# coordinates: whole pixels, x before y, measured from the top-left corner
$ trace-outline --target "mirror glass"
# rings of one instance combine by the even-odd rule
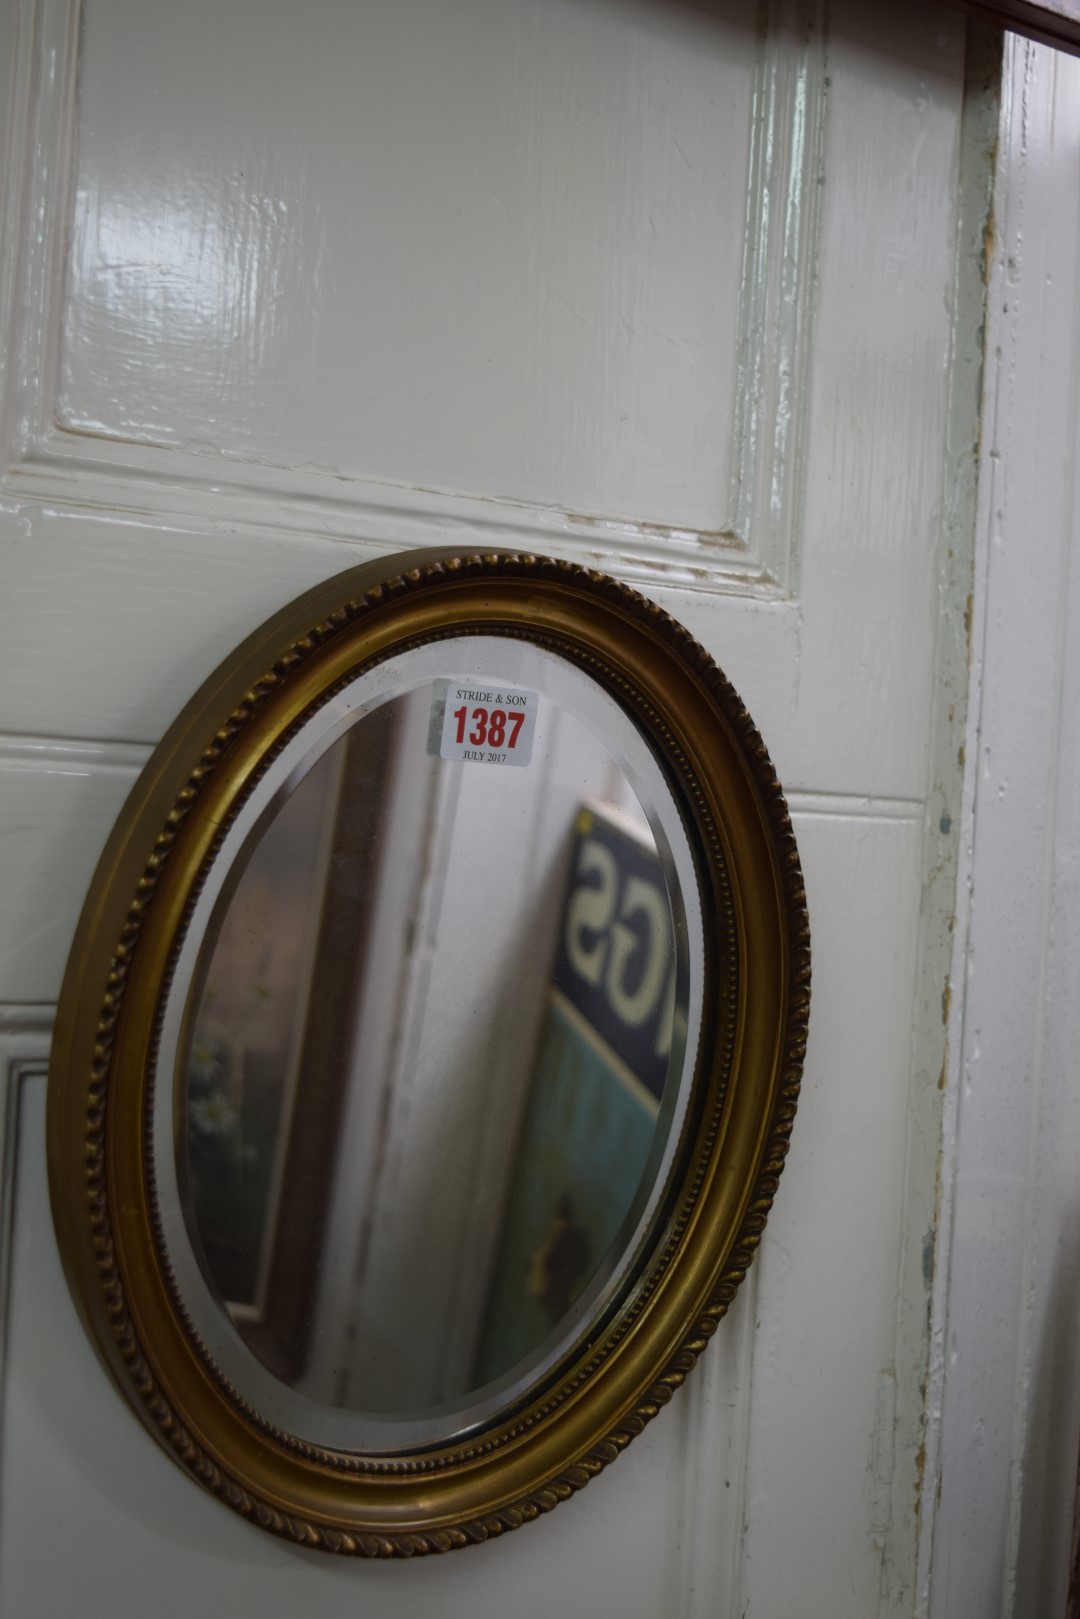
[[[166,1003],[158,1070],[173,1079],[155,1090],[154,1149],[163,1224],[186,1308],[219,1365],[241,1394],[290,1431],[316,1442],[387,1448],[458,1434],[535,1383],[599,1319],[631,1276],[661,1202],[686,1102],[700,1009],[701,929],[690,849],[662,770],[627,714],[577,667],[541,649],[492,637],[466,637],[403,654],[361,677],[300,727],[251,793],[226,835],[198,898]]]

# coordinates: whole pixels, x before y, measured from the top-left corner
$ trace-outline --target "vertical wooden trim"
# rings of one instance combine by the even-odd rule
[[[958,910],[969,926],[954,984],[938,1268],[946,1277],[932,1323],[941,1457],[930,1486],[940,1492],[927,1595],[931,1619],[1017,1619],[1061,1613],[1065,1607],[1080,1385],[1076,1308],[1080,1245],[1075,1166],[1080,1134],[1080,1097],[1075,1084],[1077,946],[1073,929],[1078,845],[1080,582],[1073,558],[1080,508],[1076,447],[1080,413],[1080,230],[1073,201],[1080,141],[1080,70],[1047,50],[1012,40],[1006,50],[993,234],[988,241],[987,368],[981,429],[967,790],[962,829],[965,857]]]
[[[891,1468],[887,1510],[882,1509],[879,1615],[906,1619],[925,1610],[937,1471],[935,1408],[940,1359],[934,1324],[941,1297],[942,1191],[942,1132],[948,1106],[945,1083],[949,1062],[950,1016],[958,967],[957,940],[964,927],[957,886],[963,858],[961,828],[965,784],[963,744],[969,682],[970,609],[975,546],[979,424],[986,297],[983,263],[990,217],[1000,102],[1001,35],[974,24],[967,31],[963,111],[960,129],[946,432],[935,584],[938,606],[934,651],[934,681],[922,854],[922,894],[904,1170],[904,1196],[892,1385],[884,1377],[880,1388],[880,1466]]]
[[[1078,1463],[1077,1484],[1073,1510],[1073,1522],[1070,1561],[1070,1580],[1066,1614],[1065,1619],[1080,1619],[1080,1463]]]
[[[26,1081],[36,1078],[45,1084],[54,1011],[51,1006],[0,1006],[0,1446],[2,1450],[6,1353],[8,1330],[18,1138],[21,1102]]]

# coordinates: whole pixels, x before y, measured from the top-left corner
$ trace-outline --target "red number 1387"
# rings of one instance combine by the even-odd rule
[[[524,712],[516,711],[508,714],[499,708],[489,711],[484,707],[477,707],[472,710],[473,729],[468,734],[468,742],[475,747],[487,746],[495,749],[514,748],[525,718]],[[457,722],[456,742],[461,745],[465,740],[469,711],[463,706],[454,712],[453,717]]]

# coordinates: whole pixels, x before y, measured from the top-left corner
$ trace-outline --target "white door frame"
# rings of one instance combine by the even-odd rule
[[[942,1204],[937,1249],[928,1406],[928,1452],[940,1448],[927,1472],[923,1509],[935,1526],[924,1540],[918,1611],[939,1619],[1063,1615],[1080,1417],[1080,1090],[1074,1069],[1080,1034],[1080,938],[1072,919],[1080,909],[1080,577],[1071,566],[1080,510],[1075,451],[1080,410],[1080,222],[1075,200],[1080,154],[1080,62],[1015,38],[1006,41],[994,206],[985,264],[988,292],[964,800],[941,1170]]]

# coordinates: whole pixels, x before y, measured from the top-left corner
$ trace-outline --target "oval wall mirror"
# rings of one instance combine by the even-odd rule
[[[804,1050],[809,991],[809,934],[797,849],[775,772],[742,703],[706,653],[661,610],[600,573],[531,556],[426,551],[364,565],[307,594],[252,636],[203,686],[153,754],[105,850],[77,931],[60,1001],[49,1094],[50,1177],[55,1220],[72,1291],[107,1368],[157,1439],[204,1485],[255,1523],[310,1546],[388,1557],[453,1548],[514,1528],[570,1495],[617,1455],[683,1379],[726,1309],[755,1249],[787,1147]]]

